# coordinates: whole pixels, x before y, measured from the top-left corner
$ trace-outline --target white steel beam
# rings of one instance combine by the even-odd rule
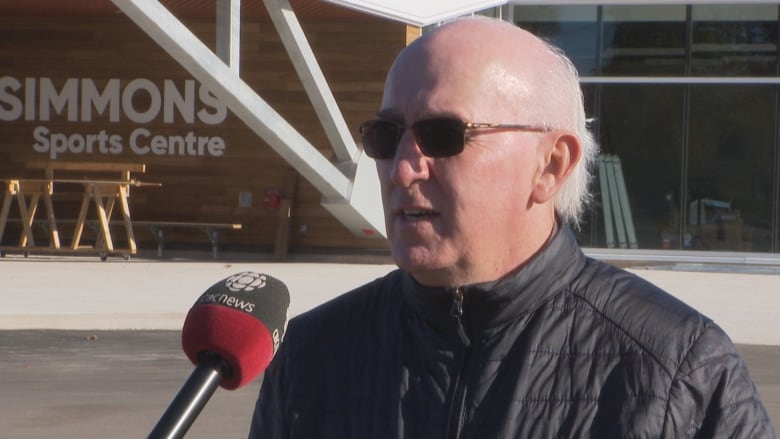
[[[240,68],[240,31],[241,27],[240,6],[240,0],[217,0],[216,9],[216,54],[221,60],[237,74],[239,74]]]
[[[359,151],[355,145],[353,138],[335,99],[297,18],[292,9],[288,0],[264,0],[264,4],[299,77],[330,142],[339,161],[353,161]]]
[[[208,88],[238,117],[320,192],[323,196],[322,205],[355,234],[364,237],[384,237],[385,231],[378,182],[373,162],[355,149],[333,147],[336,152],[349,158],[336,165],[332,163],[324,156],[268,104],[228,66],[207,47],[183,24],[156,0],[112,0],[114,4],[202,84]],[[360,185],[354,185],[357,175]],[[306,38],[301,33],[297,38]]]
[[[112,0],[115,4],[201,83],[207,87],[238,117],[242,120],[300,173],[326,196],[336,197],[348,195],[350,182],[347,178],[234,72],[229,68],[182,23],[157,1],[143,0]]]

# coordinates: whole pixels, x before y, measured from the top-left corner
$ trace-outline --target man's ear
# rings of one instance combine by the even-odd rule
[[[532,194],[533,201],[541,204],[551,201],[556,194],[580,161],[582,154],[582,148],[579,139],[574,135],[570,133],[558,133],[551,147],[545,152],[543,168],[536,179]]]

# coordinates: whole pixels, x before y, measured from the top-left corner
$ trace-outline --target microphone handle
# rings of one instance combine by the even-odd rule
[[[198,356],[198,364],[180,390],[149,435],[147,439],[167,439],[182,438],[187,432],[208,401],[220,384],[223,378],[230,373],[230,367],[224,360],[214,353],[204,352]]]

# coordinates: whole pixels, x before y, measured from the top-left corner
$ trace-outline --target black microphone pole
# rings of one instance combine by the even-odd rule
[[[223,378],[231,374],[230,366],[218,355],[208,352],[201,352],[198,357],[198,364],[158,422],[147,439],[167,439],[182,438],[187,432],[208,401],[220,384]]]

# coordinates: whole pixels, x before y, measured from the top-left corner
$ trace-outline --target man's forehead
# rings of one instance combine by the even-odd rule
[[[476,91],[478,84],[472,83],[459,86],[460,77],[456,72],[438,73],[430,71],[424,73],[413,69],[408,71],[397,71],[397,78],[388,82],[379,113],[380,117],[401,122],[410,123],[418,120],[445,117],[463,119],[467,119],[473,114],[481,99]]]
[[[418,107],[414,108],[413,116],[411,117],[412,121],[407,121],[407,115],[410,111],[404,111],[401,109],[393,107],[384,107],[377,112],[377,117],[381,119],[389,120],[401,123],[413,122],[419,120],[423,120],[437,118],[445,118],[467,120],[468,118],[461,112],[446,109],[436,110],[427,109],[423,107]]]
[[[438,51],[447,46],[451,46],[465,54],[494,56],[505,54],[510,57],[515,57],[521,54],[533,55],[550,51],[548,45],[538,37],[527,31],[506,21],[481,17],[470,17],[456,20],[429,31],[410,43],[399,55],[403,56],[405,52],[424,51],[433,48]]]
[[[532,91],[531,85],[527,79],[513,72],[498,59],[474,65],[469,65],[453,61],[445,61],[434,66],[427,65],[429,58],[421,58],[418,63],[409,62],[398,66],[388,78],[380,112],[381,117],[399,121],[411,121],[437,117],[452,117],[464,120],[490,116],[507,117],[514,115],[521,101],[525,101]]]

